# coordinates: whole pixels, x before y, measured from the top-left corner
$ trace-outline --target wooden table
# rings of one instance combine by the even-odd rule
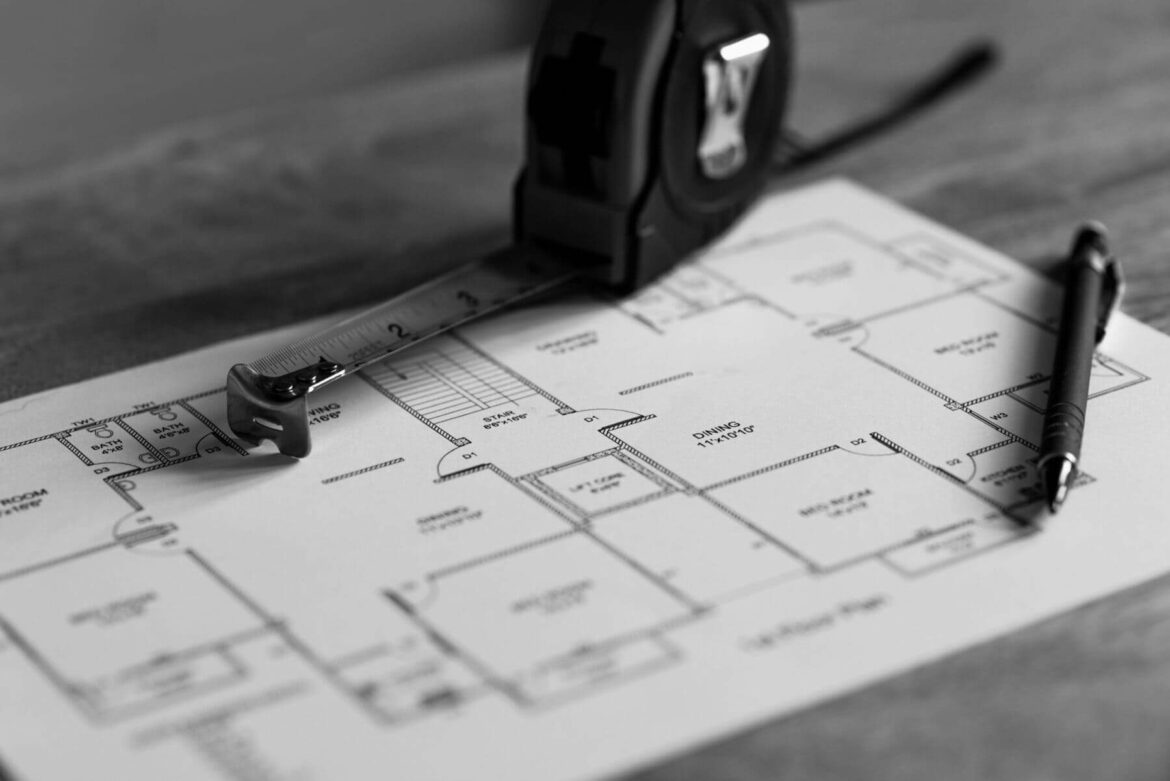
[[[337,309],[371,302],[505,240],[508,233],[508,191],[520,156],[519,125],[524,59],[519,55],[306,103],[209,119],[104,154],[0,174],[0,399],[7,399]],[[989,34],[1001,44],[1005,60],[994,76],[897,132],[781,183],[787,186],[829,174],[850,176],[1029,264],[1051,270],[1078,219],[1093,216],[1111,225],[1132,286],[1124,310],[1170,332],[1170,148],[1170,7],[1162,0],[888,0],[804,5],[797,12],[801,72],[791,124],[810,135],[890,97],[971,35]],[[1170,579],[1163,578],[795,716],[782,719],[637,774],[638,779],[1057,779],[1164,779],[1170,776]]]

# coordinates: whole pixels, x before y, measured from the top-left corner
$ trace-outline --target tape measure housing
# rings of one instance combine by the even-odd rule
[[[562,252],[605,259],[594,274],[605,284],[627,291],[647,283],[725,230],[744,212],[764,187],[787,106],[791,66],[791,26],[786,3],[769,0],[570,0],[552,3],[532,57],[526,112],[526,162],[514,190],[515,240],[534,242]],[[708,105],[703,59],[728,42],[763,33],[770,43],[751,87],[743,125],[746,157],[732,177],[714,178],[704,171],[698,156]]]

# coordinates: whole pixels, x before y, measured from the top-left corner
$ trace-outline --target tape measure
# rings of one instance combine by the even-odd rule
[[[591,280],[623,293],[651,281],[728,228],[758,196],[766,181],[783,121],[790,80],[790,26],[787,5],[780,0],[552,0],[531,60],[526,100],[526,158],[514,191],[514,244],[253,362],[234,366],[227,377],[227,410],[231,429],[244,441],[272,440],[283,454],[304,458],[310,450],[307,395],[415,343],[536,294],[576,280]]]

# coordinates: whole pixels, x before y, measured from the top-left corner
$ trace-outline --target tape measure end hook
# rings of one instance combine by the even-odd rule
[[[287,400],[275,401],[261,389],[261,375],[247,364],[237,364],[229,371],[226,382],[228,423],[235,435],[250,444],[257,445],[264,440],[272,440],[281,454],[297,458],[304,458],[310,453],[311,445],[306,394],[301,394]]]

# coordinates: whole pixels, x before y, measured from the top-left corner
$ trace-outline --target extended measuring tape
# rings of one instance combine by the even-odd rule
[[[652,280],[729,227],[755,199],[765,184],[783,121],[790,79],[790,21],[783,0],[553,0],[531,59],[527,92],[525,162],[514,191],[514,244],[251,363],[233,366],[227,378],[228,417],[232,430],[245,441],[273,440],[282,454],[304,458],[311,449],[306,396],[324,386],[429,337],[523,299],[574,280],[588,279],[625,292]]]

